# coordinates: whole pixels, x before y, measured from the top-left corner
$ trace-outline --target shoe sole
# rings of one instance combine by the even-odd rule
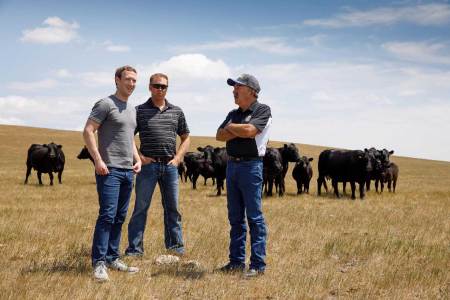
[[[124,273],[128,273],[132,274],[137,273],[141,270],[138,269],[134,270],[126,269],[128,270],[123,270],[116,268],[114,268],[110,266],[108,266],[108,268],[114,271],[122,272]]]

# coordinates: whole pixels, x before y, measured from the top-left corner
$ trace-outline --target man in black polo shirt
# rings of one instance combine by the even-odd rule
[[[234,87],[233,93],[235,101],[239,108],[232,110],[218,129],[216,136],[217,140],[226,142],[226,149],[229,157],[226,176],[228,217],[231,227],[230,234],[229,263],[220,269],[224,271],[243,271],[245,267],[245,250],[247,227],[245,216],[247,216],[248,225],[250,229],[251,247],[251,253],[249,270],[244,276],[251,277],[263,274],[265,270],[266,242],[267,231],[262,211],[262,203],[261,199],[263,176],[263,158],[268,140],[268,134],[271,121],[271,114],[270,107],[257,101],[260,86],[256,78],[248,74],[243,74],[236,79],[228,79],[227,84]]]
[[[178,107],[171,104],[165,98],[168,87],[168,76],[159,72],[151,76],[149,88],[151,93],[150,99],[136,108],[137,127],[135,132],[139,132],[140,142],[140,156],[142,163],[142,171],[136,179],[136,198],[134,210],[128,228],[128,239],[129,245],[124,254],[132,256],[142,256],[144,251],[143,240],[148,211],[154,190],[157,182],[160,188],[164,213],[165,237],[165,247],[175,254],[183,255],[185,250],[182,237],[181,216],[178,210],[178,166],[189,147],[190,142],[189,131],[183,111]],[[176,135],[180,136],[181,142],[177,152],[176,148]]]

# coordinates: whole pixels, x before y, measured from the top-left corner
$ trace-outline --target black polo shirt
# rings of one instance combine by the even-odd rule
[[[259,133],[253,138],[243,138],[237,137],[226,142],[226,149],[228,155],[236,157],[260,157],[264,156],[268,139],[268,132],[271,122],[271,112],[270,107],[257,101],[255,101],[246,111],[242,111],[240,107],[229,112],[229,113],[224,121],[219,127],[223,129],[228,123],[243,124],[252,124],[258,129]]]
[[[154,158],[159,157],[173,157],[176,153],[176,135],[180,136],[190,132],[189,131],[183,111],[179,107],[172,104],[166,100],[166,105],[162,111],[154,105],[150,97],[148,101],[136,107],[136,113],[137,125],[135,133],[139,132],[140,142],[140,151],[143,155]]]

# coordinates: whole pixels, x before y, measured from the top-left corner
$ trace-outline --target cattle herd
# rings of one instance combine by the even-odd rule
[[[399,170],[398,166],[389,159],[394,152],[385,149],[379,150],[372,148],[362,150],[341,150],[331,149],[322,151],[319,156],[318,166],[317,192],[320,197],[322,186],[328,193],[327,180],[331,180],[335,196],[339,199],[338,183],[343,182],[343,192],[345,193],[346,183],[350,183],[352,199],[355,199],[356,182],[359,186],[359,195],[362,200],[365,195],[365,190],[369,191],[371,181],[375,181],[375,188],[378,193],[379,184],[382,193],[386,182],[389,191],[395,192]],[[295,144],[291,143],[278,148],[267,148],[263,161],[263,192],[265,196],[272,196],[274,187],[280,198],[285,192],[285,179],[290,162],[296,163],[291,174],[297,185],[297,194],[308,193],[313,171],[311,164],[313,158],[299,155],[299,151]],[[202,175],[205,186],[209,178],[216,187],[217,195],[220,196],[223,190],[226,176],[227,153],[225,147],[215,147],[208,145],[204,147],[198,147],[196,152],[187,152],[182,163],[178,167],[179,174],[182,182],[190,181],[195,191],[198,178]],[[27,168],[25,183],[26,184],[32,168],[36,170],[40,186],[42,185],[41,174],[48,173],[50,178],[50,185],[53,185],[53,173],[58,173],[58,181],[62,184],[62,174],[64,169],[65,157],[61,146],[53,143],[46,144],[34,144],[29,147],[26,164]],[[76,158],[93,160],[85,146]]]

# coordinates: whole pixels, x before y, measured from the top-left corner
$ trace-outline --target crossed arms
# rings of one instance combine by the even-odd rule
[[[219,128],[217,131],[216,136],[216,140],[221,141],[228,141],[237,137],[244,138],[254,138],[259,132],[259,130],[252,124],[243,124],[229,123],[223,128]]]

